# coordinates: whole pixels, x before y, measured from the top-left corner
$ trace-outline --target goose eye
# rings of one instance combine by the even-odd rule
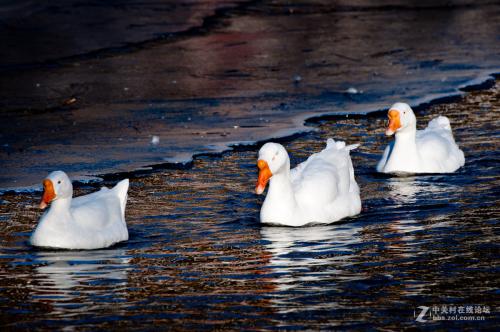
[[[61,180],[60,180],[56,183],[60,184],[61,182]]]

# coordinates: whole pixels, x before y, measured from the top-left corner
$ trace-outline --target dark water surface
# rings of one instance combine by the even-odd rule
[[[493,72],[500,72],[500,4],[496,1],[449,0],[417,1],[386,0],[382,1],[357,0],[277,1],[164,1],[143,2],[132,0],[95,1],[57,0],[46,5],[30,0],[0,1],[0,169],[0,189],[31,187],[53,169],[63,169],[75,177],[134,170],[152,164],[189,161],[194,154],[227,150],[232,144],[252,142],[310,129],[303,126],[303,120],[313,115],[328,113],[363,113],[384,108],[399,100],[414,104],[440,96],[458,93],[458,88]],[[159,136],[159,144],[151,144],[153,136]]]
[[[500,189],[498,143],[499,135],[500,86],[472,93],[453,103],[438,105],[418,111],[419,128],[439,114],[449,115],[458,143],[465,152],[466,165],[454,174],[398,178],[374,174],[374,167],[388,139],[383,136],[385,115],[354,118],[336,118],[313,124],[317,131],[284,142],[295,164],[322,148],[328,136],[362,144],[352,155],[363,202],[363,212],[358,216],[333,225],[299,228],[259,226],[258,214],[262,198],[253,193],[256,176],[256,147],[237,150],[218,157],[198,157],[190,169],[158,170],[132,178],[127,211],[130,240],[113,248],[93,251],[65,251],[35,250],[26,244],[40,214],[36,207],[40,193],[4,194],[0,197],[0,320],[3,329],[21,328],[25,329],[74,327],[79,329],[144,328],[154,325],[168,329],[210,329],[285,330],[300,329],[399,330],[412,327],[427,329],[452,328],[459,330],[492,330],[498,325],[499,207]],[[415,322],[414,313],[417,306],[487,306],[490,311],[482,321]],[[92,184],[79,184],[75,191],[80,194],[96,190]],[[111,185],[116,181],[110,178],[107,183]]]

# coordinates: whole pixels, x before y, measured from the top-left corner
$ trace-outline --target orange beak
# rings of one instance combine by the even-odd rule
[[[256,188],[256,194],[261,195],[264,191],[267,184],[267,183],[272,176],[272,174],[271,170],[270,170],[267,162],[263,160],[258,160],[257,167],[258,165],[259,170],[259,174],[257,183]]]
[[[400,128],[401,128],[400,115],[398,111],[393,109],[390,109],[388,113],[389,121],[388,127],[385,133],[388,137],[392,135]]]
[[[42,210],[46,208],[51,201],[55,199],[56,195],[54,189],[52,181],[46,178],[43,182],[44,191],[43,194],[42,199],[39,206]]]

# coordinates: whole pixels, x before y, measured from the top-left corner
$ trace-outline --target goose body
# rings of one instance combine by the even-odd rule
[[[449,173],[454,172],[465,164],[464,154],[455,142],[452,131],[449,119],[444,116],[440,116],[430,121],[427,127],[423,130],[416,130],[416,118],[410,106],[404,103],[396,103],[389,109],[389,126],[385,134],[389,136],[395,134],[395,140],[387,146],[376,168],[378,172],[385,173],[405,174],[406,173]]]
[[[260,149],[259,154],[258,166],[260,170],[256,190],[257,194],[261,194],[269,180],[269,187],[268,192],[260,212],[260,219],[261,223],[291,226],[301,226],[313,223],[332,223],[345,217],[357,215],[361,210],[361,203],[358,186],[355,180],[353,168],[349,153],[358,145],[346,146],[344,142],[329,139],[325,149],[310,156],[307,160],[291,170],[288,153],[282,145],[275,143],[267,143]]]
[[[129,183],[128,179],[123,180],[111,189],[103,187],[100,191],[88,195],[72,198],[73,192],[71,181],[63,171],[54,171],[44,181],[44,192],[40,208],[44,208],[50,203],[50,208],[42,216],[30,239],[32,246],[72,249],[91,249],[104,248],[119,242],[128,240],[128,232],[125,220],[125,208]]]

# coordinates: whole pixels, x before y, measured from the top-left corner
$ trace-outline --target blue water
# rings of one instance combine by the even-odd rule
[[[499,94],[497,85],[488,91],[469,95],[465,99],[420,110],[417,114],[420,128],[438,114],[448,114],[457,140],[466,155],[466,165],[454,174],[407,177],[389,177],[375,173],[374,167],[388,139],[384,136],[385,116],[338,118],[311,123],[315,131],[282,142],[288,150],[294,165],[322,148],[327,137],[344,138],[349,143],[361,143],[361,147],[351,153],[363,201],[363,209],[360,215],[332,225],[297,228],[260,226],[258,216],[262,198],[253,192],[257,174],[255,163],[257,147],[248,147],[218,156],[201,156],[187,169],[159,169],[132,177],[126,216],[131,240],[112,248],[92,251],[63,251],[35,250],[26,243],[40,213],[36,208],[40,193],[4,193],[0,207],[0,322],[3,329],[72,328],[95,330],[110,329],[182,329],[279,330],[310,329],[314,330],[423,329],[491,330],[498,325],[498,234],[499,218],[498,125]],[[480,321],[434,321],[427,315],[427,323],[415,321],[420,306],[440,308],[479,307],[489,309],[489,313],[458,315],[464,319],[474,317]],[[78,184],[77,195],[97,189],[92,184]],[[116,180],[108,178],[110,186]]]

